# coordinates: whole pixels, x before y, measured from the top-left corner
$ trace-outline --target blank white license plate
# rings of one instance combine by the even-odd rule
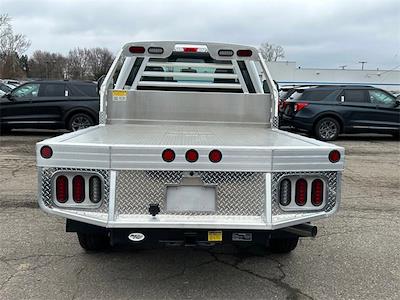
[[[167,211],[177,212],[186,211],[213,212],[216,208],[216,191],[215,187],[211,186],[167,186]]]

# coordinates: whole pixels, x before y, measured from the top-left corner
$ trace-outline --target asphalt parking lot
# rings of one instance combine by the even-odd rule
[[[48,216],[39,210],[36,203],[37,179],[35,167],[34,143],[51,136],[55,132],[20,132],[0,137],[0,299],[118,299],[122,298],[155,299],[186,298],[246,299],[400,299],[400,143],[387,136],[348,136],[340,138],[336,143],[346,148],[346,168],[343,179],[343,197],[340,211],[335,217],[316,222],[319,228],[319,233],[316,239],[303,239],[296,250],[288,255],[275,255],[255,249],[247,253],[239,252],[233,248],[205,250],[191,248],[133,251],[119,249],[97,254],[87,254],[80,247],[74,234],[65,232],[64,220]]]

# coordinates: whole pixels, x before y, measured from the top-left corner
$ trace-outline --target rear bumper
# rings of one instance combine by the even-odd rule
[[[79,222],[67,218],[66,227],[66,232],[75,232],[89,234],[107,234],[110,238],[111,245],[131,245],[148,247],[153,246],[157,247],[161,244],[172,246],[189,245],[204,245],[225,244],[248,244],[253,243],[265,245],[268,240],[273,239],[310,236],[314,237],[317,231],[317,227],[311,225],[295,226],[287,230],[283,229],[279,230],[260,230],[238,229],[210,228],[201,229],[197,228],[181,228],[177,229],[165,228],[161,229],[153,228],[106,228]],[[220,241],[210,241],[209,236],[209,232],[216,232],[221,235]]]

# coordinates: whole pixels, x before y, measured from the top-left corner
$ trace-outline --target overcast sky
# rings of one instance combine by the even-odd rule
[[[302,67],[336,67],[347,64],[350,68],[360,68],[358,62],[362,60],[368,61],[367,68],[393,68],[400,65],[400,0],[315,0],[301,1],[279,0],[274,1],[240,0],[163,1],[151,0],[142,1],[126,0],[97,0],[93,1],[63,0],[0,0],[0,13],[8,13],[13,19],[12,23],[16,32],[25,34],[32,42],[28,55],[37,49],[63,53],[74,47],[107,47],[116,52],[122,44],[129,41],[146,40],[193,40],[216,41],[248,44],[257,46],[265,41],[283,46],[287,55],[284,60],[295,61]]]

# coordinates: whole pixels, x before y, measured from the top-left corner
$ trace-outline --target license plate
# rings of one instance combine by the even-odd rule
[[[186,211],[201,212],[214,212],[216,208],[216,190],[214,186],[192,186],[187,185],[183,186],[167,186],[167,211],[178,212]]]
[[[222,231],[208,231],[208,241],[211,242],[221,242],[222,240]]]

